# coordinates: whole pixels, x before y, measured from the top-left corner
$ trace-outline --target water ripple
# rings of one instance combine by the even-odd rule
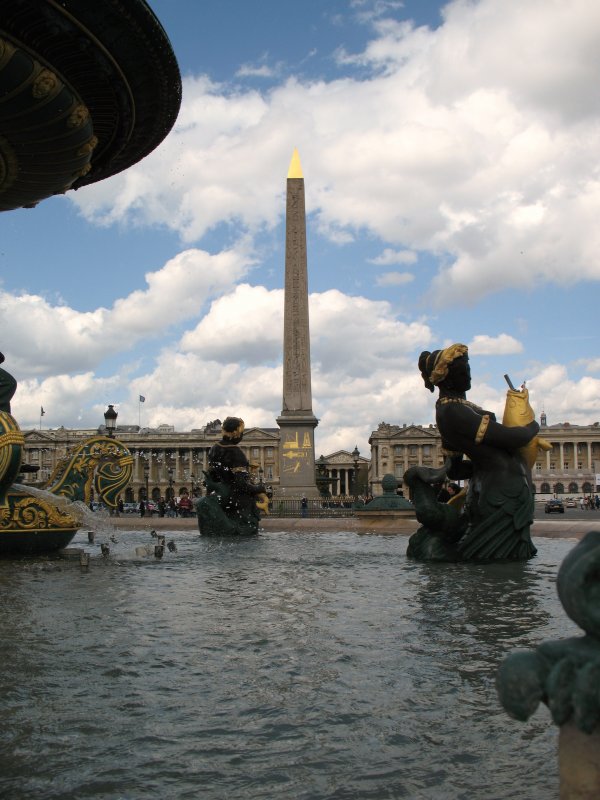
[[[147,533],[121,531],[107,558],[81,534],[73,543],[91,552],[91,570],[82,573],[77,562],[42,560],[0,562],[0,584],[4,606],[0,627],[5,656],[0,666],[0,795],[16,800],[86,800],[220,798],[316,800],[345,798],[511,799],[527,784],[530,800],[556,796],[555,733],[543,708],[526,724],[513,723],[498,706],[493,683],[497,664],[508,651],[575,632],[557,601],[554,585],[557,566],[573,543],[556,540],[538,540],[539,557],[527,565],[422,565],[405,560],[406,538],[328,534],[267,534],[243,542],[203,540],[186,532],[173,532],[178,551],[155,560]]]

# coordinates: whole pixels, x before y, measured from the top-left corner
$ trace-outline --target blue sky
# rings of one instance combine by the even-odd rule
[[[534,408],[546,411],[549,422],[591,423],[600,420],[600,353],[597,322],[600,239],[599,121],[600,5],[594,0],[487,0],[444,3],[373,0],[232,0],[206,4],[193,0],[150,0],[171,40],[184,78],[182,111],[172,132],[156,151],[131,169],[102,183],[0,216],[1,344],[7,367],[20,382],[12,410],[23,428],[39,426],[39,407],[44,406],[43,427],[98,426],[107,403],[115,403],[121,423],[138,424],[142,393],[141,425],[171,424],[186,431],[228,414],[242,415],[248,425],[271,427],[281,410],[285,183],[293,148],[298,147],[306,183],[313,390],[317,451],[324,454],[356,446],[366,454],[369,434],[380,422],[429,424],[434,416],[434,397],[423,388],[416,366],[418,354],[459,340],[470,346],[474,402],[502,411],[507,372],[516,384],[527,380]]]

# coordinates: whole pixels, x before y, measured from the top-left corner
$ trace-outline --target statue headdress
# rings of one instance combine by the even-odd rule
[[[234,417],[227,417],[222,424],[222,434],[223,438],[230,439],[241,438],[243,434],[245,427],[244,421],[240,418]]]
[[[455,343],[447,348],[431,352],[427,351],[423,351],[419,358],[418,365],[426,387],[433,392],[435,386],[442,382],[447,376],[450,365],[456,359],[468,354],[468,347],[460,343]]]

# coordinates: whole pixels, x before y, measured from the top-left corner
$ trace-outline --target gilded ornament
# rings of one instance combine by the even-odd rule
[[[89,173],[91,169],[91,164],[88,162],[79,170],[74,173],[74,177],[82,177]]]
[[[67,122],[67,126],[70,128],[78,128],[83,126],[88,121],[90,116],[89,111],[85,105],[79,104],[74,109],[69,116]]]
[[[0,61],[9,61],[12,57],[16,51],[16,49],[11,43],[4,39],[0,37]]]
[[[81,146],[77,153],[78,156],[83,156],[90,155],[98,144],[98,139],[96,136],[92,136],[85,144]]]
[[[34,81],[32,88],[32,94],[35,99],[43,99],[49,95],[58,88],[62,87],[55,74],[49,70],[44,68],[39,73]]]

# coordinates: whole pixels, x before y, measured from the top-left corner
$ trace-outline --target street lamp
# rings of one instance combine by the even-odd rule
[[[262,467],[263,466],[260,466],[258,472],[259,481],[259,485],[263,485],[264,471]]]
[[[118,414],[115,410],[113,405],[109,404],[107,409],[104,413],[105,425],[106,432],[108,437],[113,438],[116,427],[116,422]]]
[[[360,453],[356,445],[355,447],[351,455],[352,455],[354,466],[354,478],[353,483],[354,493],[355,499],[358,499],[358,490],[357,492],[358,484],[358,469]]]

